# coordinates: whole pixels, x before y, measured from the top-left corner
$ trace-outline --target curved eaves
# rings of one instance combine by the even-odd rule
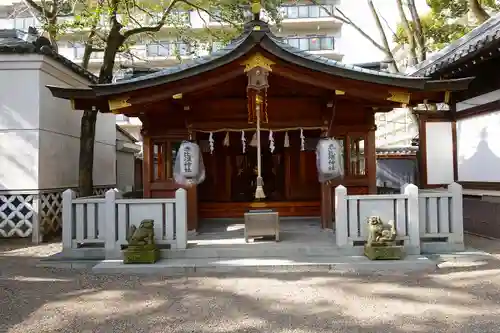
[[[199,75],[230,63],[243,56],[249,52],[259,41],[257,41],[265,35],[261,31],[260,36],[256,36],[251,33],[244,34],[241,38],[222,49],[207,56],[194,59],[188,63],[167,68],[163,70],[124,81],[120,81],[115,83],[94,85],[90,87],[95,91],[97,96],[105,96],[111,94],[127,93],[131,88],[140,89],[152,87]]]

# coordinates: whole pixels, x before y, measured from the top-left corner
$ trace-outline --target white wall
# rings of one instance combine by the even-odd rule
[[[0,190],[27,190],[72,187],[78,184],[79,141],[81,112],[72,110],[70,102],[53,97],[46,85],[55,85],[67,87],[85,87],[86,80],[50,58],[38,55],[26,54],[28,55],[1,55],[0,63]],[[116,181],[116,145],[115,116],[99,114],[96,129],[96,136],[94,170],[94,185],[114,185]]]
[[[39,57],[26,54],[24,63],[19,63],[17,56],[3,55],[0,58],[0,190],[11,189],[36,189],[38,185],[38,152],[39,142],[38,125],[38,79]]]
[[[72,110],[69,101],[58,99],[53,97],[46,85],[54,85],[68,87],[85,87],[87,83],[85,79],[71,72],[53,60],[45,58],[40,77],[40,188],[47,188],[70,187],[78,185],[78,170],[80,125],[82,112]],[[115,116],[111,114],[99,114],[96,127],[96,140],[94,150],[94,185],[111,185],[116,183],[116,154],[115,147],[116,143],[115,122]]]
[[[452,128],[452,124],[449,122],[426,122],[426,154],[427,176],[427,184],[433,185],[446,184],[451,184],[454,180],[454,165]]]
[[[493,182],[500,182],[500,110],[489,114],[486,114],[464,119],[457,121],[457,147],[458,179],[460,181]]]
[[[117,188],[122,191],[126,191],[129,186],[133,187],[135,184],[135,158],[133,153],[117,151],[116,155],[117,163]]]
[[[488,103],[499,100],[500,98],[500,88],[499,90],[495,90],[488,93],[471,98],[458,103],[457,104],[456,106],[457,112],[464,111],[472,107]]]

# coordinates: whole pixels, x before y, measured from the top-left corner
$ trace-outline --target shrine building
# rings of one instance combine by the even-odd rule
[[[85,89],[48,86],[54,96],[70,100],[76,110],[96,110],[140,118],[143,125],[143,198],[171,198],[179,187],[172,176],[177,149],[183,140],[193,140],[201,146],[206,175],[205,181],[199,185],[188,187],[188,230],[197,229],[200,220],[211,218],[241,218],[246,211],[254,207],[275,209],[282,216],[310,216],[321,217],[322,227],[332,228],[334,214],[333,189],[340,184],[346,186],[349,194],[376,194],[375,112],[388,112],[397,107],[425,104],[448,103],[453,92],[466,89],[473,78],[439,80],[381,72],[345,64],[303,51],[284,43],[271,32],[267,24],[257,18],[246,24],[243,33],[224,48],[208,56],[171,68],[114,83],[91,85]],[[340,141],[343,149],[344,178],[322,185],[318,180],[315,150],[320,137],[333,137]],[[256,136],[257,115],[260,120],[261,167],[265,199],[255,201],[258,138]]]

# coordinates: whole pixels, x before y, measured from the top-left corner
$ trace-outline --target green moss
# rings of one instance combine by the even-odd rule
[[[403,246],[390,245],[384,246],[371,246],[365,245],[364,249],[364,253],[366,257],[367,257],[371,260],[400,260],[405,256]]]
[[[159,249],[150,247],[146,248],[143,246],[138,246],[136,247],[130,247],[123,251],[124,257],[124,264],[152,264],[156,262],[160,259],[160,253]]]

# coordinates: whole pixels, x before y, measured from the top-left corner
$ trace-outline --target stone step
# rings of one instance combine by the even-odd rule
[[[161,250],[162,258],[173,259],[218,258],[235,258],[276,257],[281,258],[311,256],[332,257],[343,255],[342,253],[335,245],[327,246],[315,246],[312,244],[300,246],[296,244],[275,243],[273,244],[249,244],[241,246],[222,247],[218,246],[197,246],[191,247],[185,250]]]
[[[88,260],[74,259],[72,260],[68,259],[52,260],[48,260],[44,259],[39,261],[36,265],[36,267],[47,268],[70,269],[80,269],[84,270],[86,269],[90,270],[96,265],[102,262],[101,260]]]
[[[92,272],[100,274],[160,274],[164,276],[182,276],[194,274],[200,275],[214,273],[285,272],[359,273],[370,274],[402,274],[417,271],[434,271],[437,267],[436,262],[423,256],[411,255],[402,260],[380,260],[372,261],[363,256],[315,257],[279,258],[252,258],[238,259],[234,258],[212,259],[208,258],[202,259],[163,259],[154,264],[125,264],[120,260],[105,260],[93,267]]]

